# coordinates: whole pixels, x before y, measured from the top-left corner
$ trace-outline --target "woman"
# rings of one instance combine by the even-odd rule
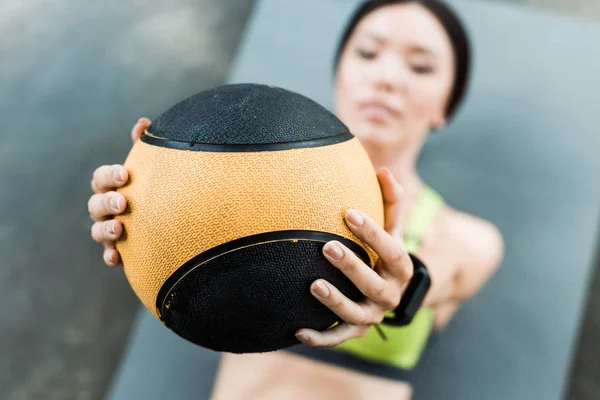
[[[371,398],[388,395],[406,399],[411,396],[410,380],[428,344],[446,325],[461,303],[475,295],[496,271],[503,257],[503,241],[498,231],[491,223],[453,209],[422,181],[416,171],[416,160],[430,131],[440,131],[456,110],[466,90],[470,65],[469,43],[460,22],[448,7],[436,0],[371,0],[362,4],[351,19],[341,40],[335,60],[335,113],[362,143],[378,173],[385,204],[385,227],[379,227],[367,215],[347,213],[347,224],[354,233],[376,250],[381,259],[374,272],[338,242],[326,243],[322,252],[333,265],[343,271],[366,296],[361,302],[352,302],[325,280],[316,280],[311,287],[312,294],[340,317],[342,324],[323,332],[300,328],[296,337],[307,346],[266,354],[224,355],[214,393],[216,399],[241,398]],[[125,197],[113,191],[127,182],[129,174],[121,165],[98,167],[92,181],[93,195],[89,202],[90,215],[96,222],[92,228],[92,237],[105,245],[104,260],[110,266],[119,265],[119,255],[114,245],[124,228],[112,218],[126,209]],[[413,322],[406,327],[373,329],[400,301],[402,289],[411,275],[412,265],[407,252],[414,253],[427,265],[433,284]],[[142,117],[132,129],[132,140],[136,140],[151,122]],[[380,338],[381,330],[387,339]]]

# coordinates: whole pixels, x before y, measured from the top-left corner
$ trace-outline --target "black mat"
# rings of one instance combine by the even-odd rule
[[[480,295],[463,307],[440,340],[428,362],[429,374],[416,384],[416,399],[559,399],[564,389],[591,272],[600,206],[600,140],[596,120],[600,108],[599,91],[600,52],[592,50],[600,43],[600,26],[516,7],[485,3],[457,2],[456,6],[473,31],[476,54],[473,88],[462,112],[446,131],[429,139],[418,166],[425,180],[442,193],[451,205],[495,222],[506,238],[507,254],[501,271]],[[331,106],[331,61],[337,37],[355,2],[327,1],[320,2],[265,0],[257,6],[232,74],[231,81],[275,84],[302,93],[325,105]],[[143,313],[114,384],[112,399],[209,398],[218,354],[186,344]]]

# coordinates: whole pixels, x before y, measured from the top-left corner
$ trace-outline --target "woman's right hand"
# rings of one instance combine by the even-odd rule
[[[121,264],[120,256],[115,247],[116,242],[122,234],[123,228],[120,222],[113,218],[124,212],[127,207],[126,198],[115,190],[125,185],[129,178],[127,170],[121,165],[104,165],[95,170],[91,183],[91,187],[94,193],[88,201],[88,209],[90,216],[94,223],[91,229],[92,239],[104,245],[103,260],[109,266],[117,266]],[[132,129],[131,134],[132,143],[140,138],[145,129],[152,123],[148,118],[140,118]]]

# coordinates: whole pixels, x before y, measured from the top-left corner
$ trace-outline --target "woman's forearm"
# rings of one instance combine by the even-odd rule
[[[504,252],[504,244],[499,233],[492,231],[481,245],[476,247],[470,245],[460,246],[460,242],[452,247],[454,251],[444,251],[437,249],[423,250],[417,254],[428,268],[432,282],[430,290],[422,306],[435,308],[449,304],[460,304],[475,296],[491,278],[500,266]]]

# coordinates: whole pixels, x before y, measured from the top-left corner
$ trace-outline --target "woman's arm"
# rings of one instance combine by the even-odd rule
[[[432,286],[422,306],[436,308],[451,305],[457,305],[475,296],[499,268],[504,254],[504,244],[502,236],[496,227],[488,221],[454,210],[448,209],[443,212],[437,232],[434,232],[430,240],[432,245],[425,244],[416,254],[421,258],[428,267],[432,280]]]
[[[396,308],[400,300],[402,288],[412,276],[412,262],[403,248],[401,239],[403,207],[402,190],[389,171],[384,168],[378,172],[384,200],[385,227],[379,227],[369,216],[363,215],[364,225],[357,225],[347,216],[348,225],[354,234],[370,246],[381,257],[374,271],[340,243],[330,243],[325,244],[323,253],[331,263],[349,278],[365,296],[364,301],[353,302],[325,280],[317,280],[311,286],[311,293],[344,321],[331,329],[321,332],[310,329],[300,329],[297,333],[297,338],[304,343],[315,346],[333,346],[352,338],[363,336],[371,326],[381,322],[385,312]],[[502,258],[503,250],[502,238],[496,228],[489,223],[471,216],[447,209],[442,210],[440,220],[436,222],[433,234],[428,236],[426,242],[416,254],[428,267],[432,280],[432,286],[422,306],[434,308],[446,307],[455,310],[460,303],[475,295],[497,269]],[[340,247],[340,258],[333,258],[329,253],[333,244]]]

